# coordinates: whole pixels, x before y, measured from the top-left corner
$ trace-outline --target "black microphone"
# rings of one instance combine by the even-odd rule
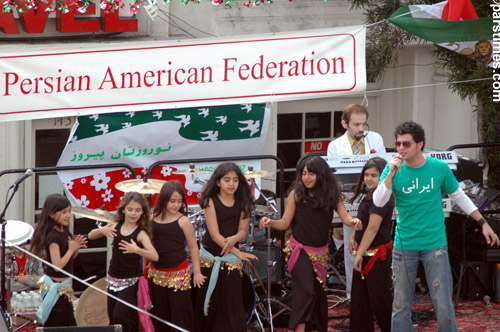
[[[27,169],[25,173],[22,177],[17,180],[16,181],[11,187],[11,188],[16,187],[21,183],[27,178],[33,175],[33,170],[31,169]]]
[[[396,174],[399,170],[399,168],[398,167],[394,167],[392,177],[394,178]],[[397,158],[401,160],[401,158],[399,157]]]
[[[366,138],[369,133],[369,126],[367,123],[365,126],[366,128],[364,132],[363,137]]]
[[[394,178],[396,174],[399,170],[399,168],[398,167],[394,167],[392,177]]]

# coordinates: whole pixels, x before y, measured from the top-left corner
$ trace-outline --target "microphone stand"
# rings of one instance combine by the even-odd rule
[[[5,253],[6,223],[5,217],[6,211],[18,189],[18,184],[12,185],[12,193],[7,200],[4,208],[0,215],[1,229],[1,259],[0,272],[1,294],[1,299],[0,304],[2,311],[5,320],[7,309],[8,311],[6,296],[6,291],[5,278],[6,280],[5,271]]]
[[[271,258],[271,247],[272,243],[271,234],[271,228],[267,228],[267,238],[266,242],[267,250],[267,259],[266,263],[267,271],[267,292],[265,301],[267,302],[267,318],[269,322],[270,326],[270,331],[274,332],[273,318],[278,316],[286,311],[291,311],[291,308],[286,305],[280,301],[272,298],[271,295],[271,268],[273,265]],[[250,181],[252,185],[256,188],[265,200],[266,201],[266,205],[271,207],[274,213],[279,213],[274,203],[272,203],[270,199],[264,195],[259,187],[253,178]],[[284,308],[273,316],[271,303],[273,302],[277,303]],[[257,318],[261,326],[262,331],[264,331],[260,318],[257,314]]]

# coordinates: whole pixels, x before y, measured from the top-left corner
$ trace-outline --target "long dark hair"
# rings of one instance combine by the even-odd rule
[[[120,224],[124,222],[125,220],[124,210],[129,203],[133,201],[139,203],[143,209],[143,213],[141,217],[137,223],[139,227],[147,233],[150,238],[152,238],[152,229],[150,217],[150,209],[147,202],[144,197],[140,194],[136,192],[128,192],[123,196],[122,201],[119,206],[115,217],[115,221]]]
[[[294,183],[292,187],[295,191],[295,195],[297,203],[312,203],[314,208],[318,208],[323,209],[325,213],[333,213],[342,197],[340,187],[330,168],[324,159],[318,156],[312,156],[302,160],[299,166]],[[302,180],[302,174],[306,166],[307,170],[316,174],[316,182],[314,187],[310,189],[306,188]]]
[[[366,170],[371,168],[375,168],[381,175],[387,163],[385,159],[378,157],[373,157],[366,162],[359,177],[355,190],[355,195],[351,198],[350,202],[352,205],[358,196],[366,193],[366,199],[371,200],[373,191],[369,190],[367,191],[366,185],[364,183],[364,175]]]
[[[31,242],[30,249],[35,255],[40,256],[43,252],[45,248],[47,235],[52,231],[57,224],[57,221],[50,216],[71,206],[69,200],[64,196],[60,194],[50,194],[46,199],[44,203],[38,224],[35,231]],[[64,228],[68,228],[65,225]]]
[[[167,205],[173,193],[176,192],[180,194],[182,198],[182,205],[179,211],[183,214],[187,216],[187,202],[183,187],[181,185],[178,181],[167,181],[162,187],[157,200],[155,210],[153,216],[155,218],[161,218],[161,219],[165,218],[166,214]]]
[[[249,216],[252,208],[253,208],[253,201],[249,184],[248,184],[246,179],[239,167],[235,164],[230,162],[223,163],[218,166],[206,184],[202,195],[199,202],[201,208],[205,208],[209,205],[209,200],[220,193],[220,189],[217,185],[218,181],[231,171],[233,171],[237,174],[239,181],[238,187],[234,194],[235,198],[235,202],[243,213],[245,218]]]

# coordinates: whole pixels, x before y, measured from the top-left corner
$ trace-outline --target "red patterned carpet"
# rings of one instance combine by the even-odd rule
[[[465,332],[496,332],[500,331],[500,303],[493,302],[488,305],[483,301],[460,301],[456,312],[458,331]],[[413,329],[416,332],[424,332],[437,331],[437,324],[430,297],[423,299],[419,299],[418,303],[414,304],[413,317],[414,324]],[[341,331],[349,331],[349,318],[347,317],[349,313],[349,306],[347,301],[329,310],[329,320],[328,331],[334,332]],[[275,327],[275,331],[280,332],[289,331],[285,328]],[[249,327],[248,331],[260,331],[259,327]],[[266,332],[271,330],[267,327]],[[376,331],[380,331],[377,326]]]

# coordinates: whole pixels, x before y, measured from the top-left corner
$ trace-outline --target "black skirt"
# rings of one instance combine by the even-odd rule
[[[194,326],[194,332],[219,332],[223,331],[240,332],[246,332],[246,322],[243,293],[242,288],[242,277],[239,270],[234,270],[230,271],[225,268],[220,270],[217,282],[211,297],[208,308],[208,313],[205,317],[203,310],[204,302],[211,276],[212,268],[207,268],[201,267],[201,273],[207,277],[203,286],[196,291]]]
[[[292,281],[292,311],[289,323],[289,328],[294,330],[297,324],[306,323],[306,330],[316,330],[320,332],[327,332],[328,322],[328,314],[327,295],[322,285],[316,278],[317,275],[314,270],[307,254],[302,248],[299,257],[291,273]]]

